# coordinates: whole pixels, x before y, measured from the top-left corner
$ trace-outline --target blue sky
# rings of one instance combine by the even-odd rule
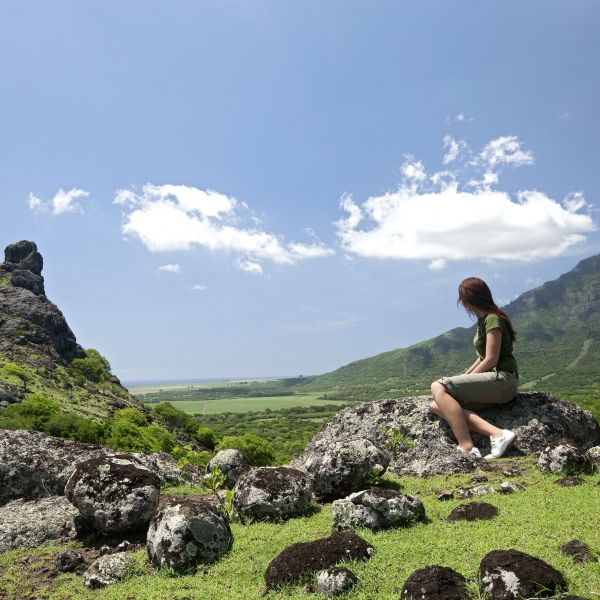
[[[420,341],[471,321],[456,306],[456,286],[466,276],[484,277],[502,303],[570,269],[582,258],[600,252],[597,215],[600,159],[599,2],[353,1],[77,2],[0,2],[0,209],[0,245],[32,238],[44,256],[47,294],[64,312],[81,345],[101,350],[124,381],[325,373],[351,361]]]

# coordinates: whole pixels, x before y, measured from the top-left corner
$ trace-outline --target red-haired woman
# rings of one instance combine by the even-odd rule
[[[451,377],[443,377],[432,384],[431,389],[434,400],[431,404],[433,412],[448,422],[458,442],[458,449],[478,457],[482,454],[474,447],[470,431],[491,437],[491,452],[485,459],[500,458],[517,440],[514,432],[498,428],[483,419],[476,412],[488,407],[507,403],[515,396],[518,385],[518,369],[513,353],[513,342],[516,338],[516,333],[507,315],[495,303],[488,285],[479,278],[467,278],[459,285],[459,302],[469,314],[477,317],[477,329],[474,341],[477,359],[465,374]]]

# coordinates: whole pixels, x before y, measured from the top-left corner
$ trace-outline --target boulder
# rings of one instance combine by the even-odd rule
[[[546,445],[540,455],[537,463],[537,467],[544,472],[558,473],[567,475],[583,473],[590,470],[591,464],[588,456],[585,451],[572,441],[567,439],[562,439]]]
[[[61,552],[54,557],[52,562],[54,563],[56,570],[62,573],[69,573],[74,571],[85,562],[84,556],[80,552],[70,549]]]
[[[27,502],[21,499],[13,501],[0,508],[0,552],[18,548],[32,548],[74,537],[76,533],[76,525],[75,521],[79,514],[76,508],[69,503],[66,498],[55,496]]]
[[[11,391],[4,389],[6,390],[0,390],[0,402],[4,402],[8,405],[10,404],[17,403],[19,400],[17,396]]]
[[[459,521],[463,520],[467,521],[484,520],[488,520],[493,518],[498,515],[498,508],[486,502],[472,502],[467,504],[459,505],[453,510],[448,517],[448,521]]]
[[[319,498],[327,500],[342,498],[351,493],[359,491],[366,487],[367,481],[373,467],[377,464],[386,469],[390,461],[390,454],[377,443],[363,437],[354,438],[335,440],[325,445],[314,446],[306,451],[302,456],[296,457],[292,460],[292,465],[307,473],[312,481],[315,494]]]
[[[234,506],[240,518],[248,518],[260,521],[267,520],[278,520],[302,515],[309,506],[312,496],[312,483],[306,473],[297,469],[283,466],[284,467],[265,467],[253,468],[240,476],[235,486]]]
[[[559,548],[564,555],[572,558],[574,562],[581,564],[587,562],[598,562],[598,559],[587,544],[577,539],[574,539],[567,543],[566,543]]]
[[[226,477],[225,486],[229,489],[233,489],[241,474],[249,470],[249,465],[241,451],[234,449],[226,449],[218,452],[209,462],[206,469],[207,473],[210,473],[214,465],[218,466],[220,472]]]
[[[485,555],[479,566],[479,577],[485,592],[489,595],[490,600],[519,600],[523,598],[547,598],[554,597],[557,592],[566,589],[567,585],[563,575],[558,571],[543,561],[530,555],[516,550],[494,550]]]
[[[91,589],[98,589],[123,580],[131,573],[135,566],[135,559],[129,554],[125,552],[121,552],[102,556],[93,563],[83,577],[83,582],[85,586]]]
[[[596,466],[596,469],[600,469],[600,446],[596,446],[589,449],[588,448],[587,455],[588,459]]]
[[[43,257],[38,251],[35,242],[23,240],[9,245],[5,249],[5,262],[0,264],[0,268],[8,272],[12,272],[19,269],[28,270],[37,275],[41,275],[43,267]]]
[[[228,521],[217,508],[214,503],[201,496],[180,496],[163,498],[148,530],[146,546],[150,560],[158,568],[168,568],[182,574],[194,571],[199,564],[210,564],[219,560],[229,549],[232,543],[232,535]]]
[[[49,495],[64,495],[64,488],[69,478],[81,462],[89,459],[118,453],[105,447],[47,436],[39,432],[27,430],[0,430],[0,506],[14,499],[23,498],[28,500],[47,497]],[[178,468],[176,462],[163,452],[153,454],[133,453],[127,455],[141,463],[156,474],[162,481],[175,485],[194,483],[196,480],[193,475],[185,472]],[[23,448],[27,448],[27,452],[23,453]]]
[[[467,592],[466,587],[466,580],[462,575],[450,568],[436,565],[431,565],[426,567],[418,569],[411,574],[403,586],[401,594],[401,599],[414,600],[425,598],[428,600],[470,600],[470,596]]]
[[[283,550],[268,566],[265,573],[265,581],[268,590],[290,583],[301,581],[306,575],[326,569],[345,561],[367,559],[376,551],[373,547],[352,531],[336,532],[330,536],[309,542],[295,543]]]
[[[344,567],[334,567],[319,572],[317,575],[317,586],[319,591],[329,597],[334,597],[344,593],[351,589],[359,580],[351,571]]]
[[[112,456],[102,456],[85,461],[79,464],[69,479],[64,490],[69,501],[77,507],[83,517],[103,534],[112,536],[139,528],[149,522],[157,508],[159,497],[160,481],[157,475],[127,455],[116,455]]]
[[[335,500],[332,505],[333,527],[340,529],[347,529],[355,527],[363,527],[375,530],[408,525],[425,518],[425,509],[419,498],[411,495],[404,495],[394,490],[388,490],[377,488],[372,488],[364,491],[352,494],[345,499]]]

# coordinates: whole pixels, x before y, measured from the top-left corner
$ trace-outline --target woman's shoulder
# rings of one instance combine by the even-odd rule
[[[486,332],[490,330],[495,328],[499,328],[503,330],[506,326],[502,318],[497,315],[492,313],[488,313],[488,314],[484,316],[482,320]]]

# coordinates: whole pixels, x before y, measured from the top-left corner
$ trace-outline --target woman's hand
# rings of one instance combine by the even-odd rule
[[[493,328],[486,333],[486,354],[484,359],[479,362],[470,372],[473,373],[481,373],[490,371],[496,367],[498,363],[500,352],[502,337],[502,332],[500,328]]]

